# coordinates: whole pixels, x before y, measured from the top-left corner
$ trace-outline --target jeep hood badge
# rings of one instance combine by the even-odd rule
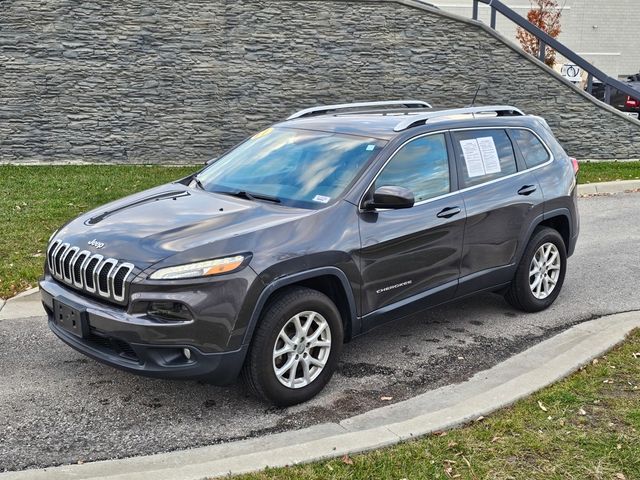
[[[89,240],[88,245],[95,247],[96,249],[100,249],[103,248],[105,244],[102,242],[97,241],[97,239],[94,239],[90,241]]]

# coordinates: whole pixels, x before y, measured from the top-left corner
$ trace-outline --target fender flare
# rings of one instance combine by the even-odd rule
[[[327,266],[328,267],[321,267],[280,277],[269,284],[262,290],[253,309],[242,341],[242,345],[248,345],[251,341],[253,334],[265,305],[273,293],[280,288],[305,280],[328,275],[337,278],[340,282],[345,292],[350,313],[350,318],[353,336],[355,336],[360,330],[356,307],[355,298],[349,281],[345,273],[340,268]]]
[[[569,209],[564,207],[545,212],[536,217],[531,223],[524,237],[523,238],[524,240],[519,247],[516,257],[515,265],[518,265],[522,258],[522,256],[527,245],[532,236],[535,229],[544,221],[553,218],[563,216],[568,220],[570,233],[569,238],[571,239],[573,234],[572,229],[572,217]],[[570,245],[566,245],[567,251],[570,247]]]

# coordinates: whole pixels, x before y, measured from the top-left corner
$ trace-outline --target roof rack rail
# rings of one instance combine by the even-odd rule
[[[417,108],[432,108],[431,104],[423,101],[415,100],[399,100],[395,101],[386,101],[364,102],[330,105],[320,106],[308,108],[297,112],[288,117],[287,120],[299,118],[308,116],[319,115],[345,109],[359,108],[392,107]]]
[[[405,130],[414,126],[426,123],[428,120],[437,118],[448,117],[458,115],[472,115],[474,118],[476,114],[485,113],[495,113],[499,116],[523,116],[526,114],[521,110],[513,106],[504,105],[500,106],[491,106],[471,107],[455,109],[441,110],[412,115],[398,123],[393,131],[399,132]]]

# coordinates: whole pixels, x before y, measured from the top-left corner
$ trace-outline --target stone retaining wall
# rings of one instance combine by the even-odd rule
[[[632,121],[591,100],[485,28],[407,0],[368,1],[260,0],[130,0],[126,2],[53,0],[3,0],[0,18],[0,162],[49,162],[72,161],[140,163],[198,163],[216,155],[248,135],[300,108],[324,103],[405,98],[424,99],[441,108],[467,105],[480,84],[478,103],[510,103],[547,118],[568,151],[581,159],[640,159],[640,122]]]

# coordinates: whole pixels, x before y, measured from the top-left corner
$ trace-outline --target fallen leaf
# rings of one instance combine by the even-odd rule
[[[599,363],[599,361],[597,358],[592,360],[592,364],[595,365]]]
[[[341,460],[342,460],[343,463],[349,465],[353,465],[354,462],[353,461],[349,456],[350,455],[344,455]]]
[[[502,438],[498,436],[496,436],[492,438],[491,443],[494,443],[500,440]]]
[[[542,411],[547,412],[548,410],[546,406],[540,401],[537,402],[539,407]]]
[[[394,398],[390,396],[381,396],[380,399],[382,401],[390,401]]]
[[[485,418],[484,416],[480,416],[474,420],[476,421],[474,422],[480,422],[484,420]]]
[[[453,448],[457,446],[458,444],[458,443],[454,441],[450,441],[448,444],[449,449],[450,448]]]
[[[615,475],[618,480],[626,480],[626,478],[624,474],[622,473],[618,473]]]
[[[578,414],[582,416],[588,415],[587,414],[587,412],[582,408],[581,407],[578,411]]]
[[[620,450],[622,449],[622,445],[621,444],[617,444],[616,447],[619,451]]]

